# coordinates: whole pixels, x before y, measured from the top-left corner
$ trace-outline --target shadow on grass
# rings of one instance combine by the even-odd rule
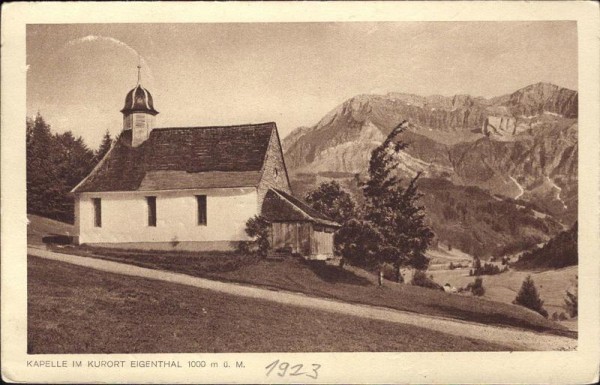
[[[73,237],[68,235],[58,234],[50,234],[52,235],[43,236],[41,241],[45,244],[46,244],[69,245],[73,243]]]
[[[336,266],[328,265],[323,261],[306,261],[306,266],[321,279],[329,283],[340,283],[363,286],[369,286],[371,285],[370,281],[366,278],[358,276],[351,272],[343,269]]]
[[[203,252],[181,251],[176,250],[168,251],[141,250],[131,249],[104,248],[85,245],[76,246],[68,245],[60,248],[56,245],[49,245],[52,251],[69,253],[83,256],[87,256],[116,262],[125,263],[140,267],[168,271],[202,277],[212,273],[223,273],[235,271],[243,267],[258,263],[261,257],[253,255],[240,255],[233,252]]]

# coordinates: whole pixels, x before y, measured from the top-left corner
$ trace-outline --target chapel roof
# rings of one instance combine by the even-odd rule
[[[268,123],[227,126],[166,128],[159,128],[152,130],[148,139],[137,147],[131,147],[131,130],[123,131],[111,149],[90,174],[71,192],[142,191],[202,188],[254,187],[258,185],[271,136],[276,129],[276,123]]]

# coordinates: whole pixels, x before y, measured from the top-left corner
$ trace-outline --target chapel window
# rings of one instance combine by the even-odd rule
[[[157,220],[156,203],[156,197],[154,196],[149,196],[147,197],[146,198],[147,202],[148,216],[148,226],[152,227],[156,227]]]
[[[197,224],[200,226],[206,226],[207,224],[207,199],[206,195],[198,195],[196,196],[197,204]]]
[[[94,211],[94,227],[101,227],[102,225],[101,204],[101,199],[99,198],[94,198],[92,199]]]

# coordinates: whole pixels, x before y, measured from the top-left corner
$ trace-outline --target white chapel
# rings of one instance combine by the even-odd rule
[[[272,224],[271,245],[274,249],[285,248],[309,257],[330,256],[333,252],[333,233],[339,225],[293,197],[276,125],[274,122],[227,126],[155,128],[157,112],[151,93],[140,84],[138,78],[138,84],[125,96],[122,131],[106,155],[89,174],[72,191],[75,201],[75,225],[78,232],[78,243],[131,249],[232,250],[241,241],[249,240],[244,230],[247,220],[256,215],[263,215]]]

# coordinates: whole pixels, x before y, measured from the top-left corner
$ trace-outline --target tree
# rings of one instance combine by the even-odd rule
[[[104,135],[101,143],[98,150],[96,151],[95,155],[95,159],[96,163],[98,162],[107,154],[111,147],[113,143],[113,139],[111,137],[110,133],[107,129]]]
[[[253,238],[253,243],[255,247],[257,253],[261,256],[267,256],[268,251],[270,247],[270,224],[263,216],[257,215],[247,220],[245,231],[249,237]]]
[[[325,182],[320,185],[316,189],[311,191],[307,194],[305,199],[308,204],[316,210],[342,224],[356,216],[355,212],[356,206],[350,194],[341,188],[338,182],[334,181]]]
[[[434,282],[432,278],[427,276],[424,270],[416,270],[413,276],[411,283],[412,285],[417,286],[439,290],[443,290],[442,286]]]
[[[481,269],[481,261],[479,257],[474,257],[472,267],[473,267],[475,271],[477,271]]]
[[[571,318],[578,316],[578,290],[577,275],[576,277],[575,288],[572,294],[568,289],[566,292],[566,296],[564,300],[565,302],[565,309],[568,313]]]
[[[27,212],[69,222],[73,220],[74,214],[73,200],[69,193],[91,170],[95,163],[93,152],[86,146],[81,137],[75,138],[70,131],[60,134],[52,134],[50,125],[46,123],[42,116],[38,113],[35,119],[26,119],[27,193]]]
[[[406,144],[395,138],[408,127],[407,121],[403,121],[391,132],[383,143],[372,151],[368,171],[369,179],[363,186],[363,191],[366,203],[366,212],[365,219],[373,224],[382,235],[386,250],[394,255],[381,256],[387,259],[392,259],[399,275],[401,266],[405,264],[410,265],[418,269],[425,269],[428,265],[429,261],[424,254],[434,235],[432,231],[425,223],[424,207],[418,205],[418,200],[421,196],[417,188],[417,183],[420,173],[410,180],[407,186],[403,187],[402,182],[395,174],[400,163],[398,153],[406,148]]]
[[[466,288],[471,291],[472,294],[476,296],[482,296],[485,294],[485,290],[483,286],[483,279],[479,277],[475,278],[474,282],[468,284]]]
[[[369,222],[355,219],[351,219],[341,228],[334,234],[334,242],[336,246],[336,252],[340,254],[346,262],[359,267],[369,268],[380,267],[383,261],[380,254],[383,238],[375,226]]]
[[[27,212],[30,213],[42,214],[52,210],[53,200],[54,202],[52,182],[55,179],[54,170],[51,166],[52,162],[52,150],[53,140],[49,125],[45,121],[42,116],[38,113],[34,119],[28,118],[26,122],[26,148],[27,200]]]
[[[542,307],[544,302],[540,297],[537,290],[536,285],[529,274],[523,282],[520,290],[513,303],[520,305],[535,311],[547,318],[549,313]]]

